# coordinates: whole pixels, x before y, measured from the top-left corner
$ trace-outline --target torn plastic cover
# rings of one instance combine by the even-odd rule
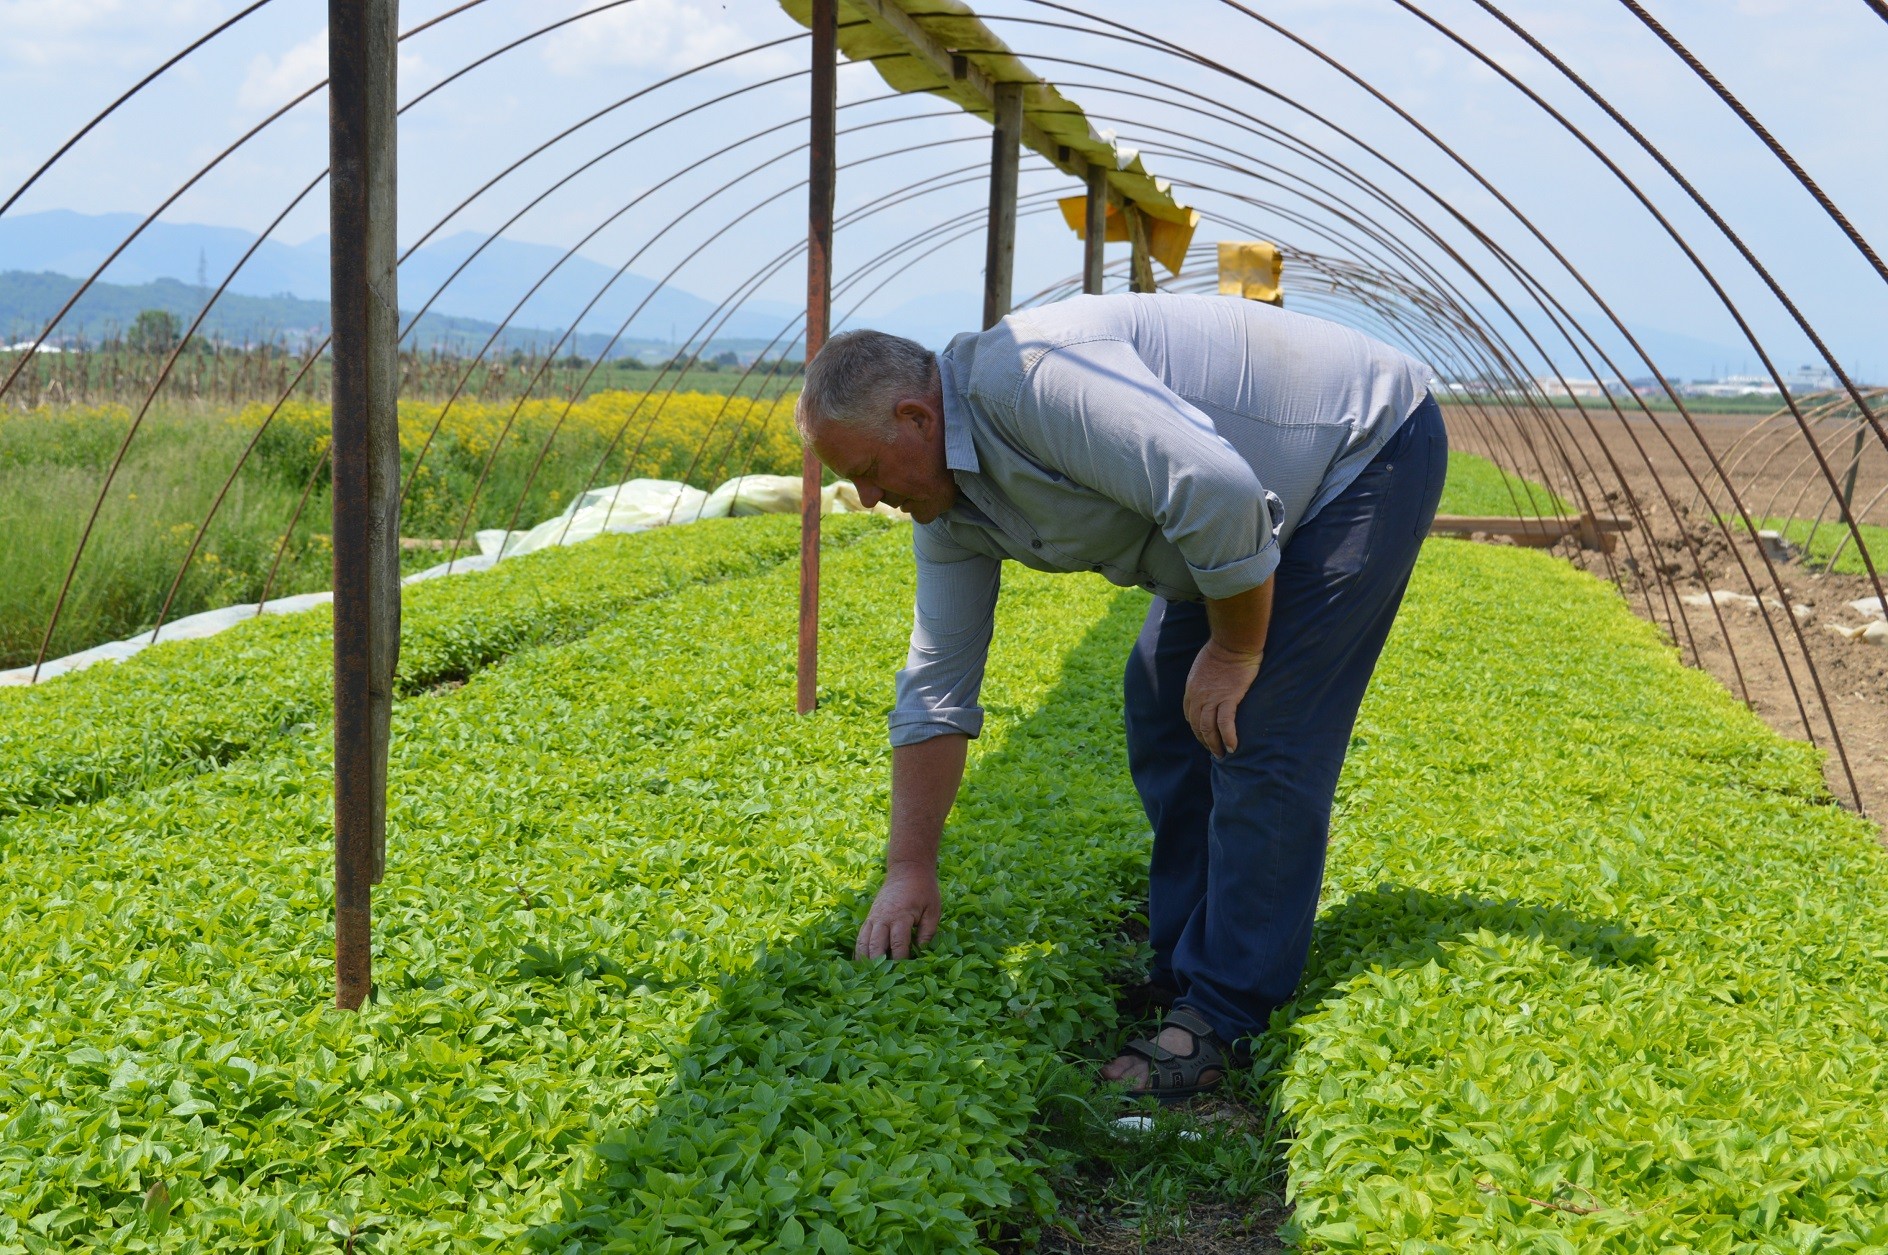
[[[1221,295],[1230,295],[1277,305],[1282,304],[1281,281],[1282,255],[1277,244],[1263,241],[1220,241],[1218,245],[1218,290]]]
[[[1193,234],[1193,223],[1182,224],[1159,218],[1147,217],[1149,255],[1176,276],[1181,272]],[[1086,240],[1086,194],[1059,199],[1057,203],[1067,224],[1080,239]],[[1126,214],[1111,202],[1106,209],[1103,238],[1105,242],[1127,242],[1131,239]]]

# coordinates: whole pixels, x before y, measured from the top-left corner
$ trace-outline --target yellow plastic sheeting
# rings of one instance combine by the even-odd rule
[[[1111,189],[1139,206],[1152,221],[1184,226],[1188,240],[1199,215],[1174,201],[1167,182],[1148,173],[1135,150],[1116,145],[1112,132],[1096,133],[1079,106],[1041,80],[960,0],[838,0],[838,46],[848,61],[870,60],[882,79],[896,91],[936,94],[985,119],[991,119],[991,104],[973,87],[942,72],[928,60],[912,53],[902,38],[873,20],[872,14],[896,11],[950,52],[962,55],[992,81],[1022,83],[1025,122],[1087,163],[1106,168]],[[781,0],[782,9],[804,26],[810,26],[811,0]]]
[[[1277,305],[1283,304],[1281,285],[1282,256],[1277,244],[1261,241],[1220,241],[1218,245],[1218,290],[1221,295],[1230,295]]]
[[[1149,232],[1149,255],[1173,274],[1179,276],[1198,220],[1197,211],[1188,211],[1189,221],[1180,222],[1149,216],[1147,220]],[[1086,239],[1086,194],[1057,200],[1065,221],[1080,239]],[[1103,238],[1105,242],[1128,242],[1130,237],[1126,216],[1119,207],[1111,204],[1107,207]]]

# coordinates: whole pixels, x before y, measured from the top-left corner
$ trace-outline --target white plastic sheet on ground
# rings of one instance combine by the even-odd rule
[[[493,529],[475,534],[481,554],[510,557],[585,540],[604,533],[631,533],[706,519],[796,512],[800,509],[801,481],[798,476],[751,475],[729,480],[709,494],[675,481],[639,479],[583,493],[560,515],[524,532]],[[882,503],[867,509],[850,482],[839,482],[822,488],[821,515],[870,512],[901,520],[909,516]]]
[[[636,479],[582,493],[560,514],[526,531],[483,530],[476,533],[479,555],[458,557],[403,578],[402,584],[486,570],[504,558],[583,541],[605,533],[631,533],[706,519],[799,511],[802,485],[799,476],[749,475],[727,481],[710,493],[676,481]],[[198,613],[165,623],[157,634],[158,641],[189,640],[212,635],[258,614],[258,604],[251,603]],[[151,631],[124,640],[108,643],[43,663],[37,670],[41,681],[104,661],[120,661],[153,644]],[[868,510],[850,482],[839,482],[822,489],[821,514],[870,513],[901,520],[909,516],[882,503]],[[324,591],[270,600],[261,610],[268,614],[293,613],[331,602],[333,593]],[[0,686],[34,683],[34,666],[0,671]]]
[[[258,603],[248,603],[198,613],[164,623],[157,636],[163,641],[196,639],[216,634],[244,620],[258,616]],[[38,668],[41,681],[104,661],[118,661],[135,654],[152,644],[152,632],[146,631],[125,640],[108,643],[46,662]],[[273,614],[296,613],[332,601],[332,592],[323,591],[270,600],[262,609],[262,613]],[[34,666],[29,665],[0,672],[0,685],[19,685],[33,683]]]
[[[1681,597],[1683,603],[1690,606],[1707,607],[1715,604],[1719,606],[1734,606],[1754,611],[1759,605],[1759,597],[1726,589],[1719,589],[1708,593],[1688,594]],[[1793,617],[1800,622],[1808,620],[1814,613],[1813,608],[1797,602],[1788,608]],[[1784,610],[1783,603],[1775,598],[1766,596],[1762,600],[1762,604],[1774,610]]]
[[[501,534],[481,531],[477,537],[482,552],[508,557],[588,540],[605,533],[634,533],[678,522],[693,522],[701,513],[709,494],[676,481],[636,479],[583,493],[562,513],[524,532]]]
[[[793,513],[799,510],[802,485],[800,476],[766,475],[748,475],[729,480],[709,494],[703,506],[703,518],[740,517],[771,513]],[[822,504],[822,513],[833,513]]]
[[[1852,627],[1834,624],[1826,625],[1830,631],[1849,639],[1873,645],[1888,647],[1888,621],[1877,619],[1862,625]]]
[[[1864,617],[1864,623],[1854,626],[1831,624],[1826,625],[1830,631],[1849,639],[1872,645],[1888,647],[1888,614],[1884,614],[1884,606],[1881,599],[1871,595],[1847,603],[1850,609]]]

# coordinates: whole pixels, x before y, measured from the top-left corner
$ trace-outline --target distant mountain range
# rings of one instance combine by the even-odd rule
[[[128,326],[139,310],[162,307],[189,321],[256,237],[237,228],[161,222],[152,224],[118,257],[54,336],[95,340]],[[138,224],[137,215],[55,211],[0,217],[0,336],[11,342],[33,338],[76,288]],[[295,245],[266,240],[243,266],[205,322],[207,333],[230,341],[282,339],[294,344],[328,329],[328,240],[321,236]],[[563,253],[558,248],[497,237],[439,295],[415,331],[416,344],[474,351]],[[656,292],[654,281],[630,271],[615,281],[582,322],[571,348],[594,357],[646,297],[648,301],[611,352],[648,357],[672,351],[712,319],[718,303],[672,285]],[[572,256],[509,321],[500,347],[548,346],[615,272],[590,258]],[[863,321],[942,349],[952,334],[975,326],[980,297],[971,291],[920,296]],[[410,310],[431,295],[488,237],[468,232],[439,239],[415,251],[400,270],[401,306]],[[801,312],[795,304],[753,299],[728,319],[714,335],[713,347],[758,350]]]
[[[482,244],[487,245],[436,299],[416,333],[421,344],[476,345],[563,256],[558,248],[468,233],[446,237],[417,250],[400,269],[401,306],[411,309],[424,301]],[[122,328],[140,308],[167,308],[188,319],[200,309],[207,292],[197,276],[212,290],[256,238],[235,228],[158,222],[150,227],[106,270],[104,290],[95,285],[63,331],[95,338],[108,323]],[[33,335],[77,285],[57,280],[90,274],[140,221],[132,214],[90,215],[59,210],[0,218],[0,330],[12,339]],[[266,240],[236,275],[205,327],[225,337],[299,336],[327,330],[328,240],[324,235],[295,246]],[[581,323],[579,352],[593,353],[646,301],[623,337],[638,348],[679,344],[713,322],[717,302],[630,272],[616,280]],[[611,267],[574,255],[510,319],[506,343],[550,343],[614,275]],[[719,327],[716,342],[767,342],[798,312],[796,307],[775,301],[750,301]]]
[[[142,310],[164,309],[188,326],[202,307],[205,293],[196,286],[165,277],[139,285],[95,283],[61,323],[51,340],[58,344],[95,343],[124,332]],[[313,344],[329,332],[329,302],[282,295],[268,297],[224,294],[205,319],[199,334],[229,344],[279,343],[295,352]],[[0,271],[0,344],[33,340],[78,287],[81,280],[62,274]],[[483,347],[496,329],[495,323],[428,312],[421,319],[409,344],[470,355]],[[539,328],[510,327],[493,342],[500,352],[516,348],[546,350],[558,341],[559,332]],[[666,343],[624,340],[610,347],[611,356],[662,356],[671,351]],[[610,339],[602,333],[579,333],[561,351],[595,357]],[[716,339],[716,348],[759,349],[762,341]]]

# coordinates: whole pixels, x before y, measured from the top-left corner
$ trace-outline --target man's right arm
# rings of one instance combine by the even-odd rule
[[[969,737],[959,734],[948,734],[893,748],[891,821],[884,882],[859,933],[854,956],[862,960],[886,956],[903,960],[916,948],[928,944],[938,929],[942,912],[937,865],[942,830],[963,778]]]
[[[897,678],[897,701],[889,723],[893,745],[892,796],[885,879],[858,937],[855,952],[860,959],[910,956],[914,931],[919,947],[932,940],[942,914],[936,866],[942,830],[963,778],[968,740],[981,730],[983,714],[978,698],[1000,584],[1000,561],[957,544],[945,529],[929,524],[914,530],[917,583],[913,631],[907,661]]]

